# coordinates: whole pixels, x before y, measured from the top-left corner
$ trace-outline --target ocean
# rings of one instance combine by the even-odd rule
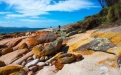
[[[18,28],[6,27],[0,27],[0,34],[8,33],[19,32],[24,32],[33,31],[45,29],[46,28]]]

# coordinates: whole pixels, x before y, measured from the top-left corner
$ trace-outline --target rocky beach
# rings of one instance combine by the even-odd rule
[[[0,75],[63,75],[112,75],[120,75],[121,69],[121,42],[121,26],[117,26],[119,27],[115,27],[102,29],[89,30],[81,34],[79,30],[77,33],[66,34],[66,29],[59,30],[57,29],[48,29],[36,31],[32,33],[33,32],[28,32],[15,34],[10,37],[4,37],[6,36],[5,34],[3,39],[3,35],[1,36],[0,45]]]

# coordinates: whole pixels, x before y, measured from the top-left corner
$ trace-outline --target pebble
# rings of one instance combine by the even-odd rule
[[[29,70],[34,72],[37,71],[37,66],[31,66],[33,67],[29,67]]]
[[[42,63],[45,59],[43,55],[40,59],[40,60]]]
[[[37,59],[37,56],[35,55],[33,55],[33,59]]]
[[[26,64],[25,66],[28,67],[32,65],[36,65],[39,61],[39,59],[36,59]]]
[[[37,65],[40,66],[45,66],[47,64],[44,62],[38,62]]]

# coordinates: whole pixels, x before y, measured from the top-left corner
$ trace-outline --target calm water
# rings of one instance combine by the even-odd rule
[[[20,32],[24,32],[33,31],[45,29],[46,28],[0,28],[0,34],[7,33]]]

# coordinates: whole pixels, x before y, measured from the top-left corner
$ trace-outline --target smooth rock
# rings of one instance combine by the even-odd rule
[[[38,62],[37,65],[40,66],[45,66],[46,65],[45,62]]]
[[[33,55],[33,59],[37,59],[37,55]]]
[[[0,57],[0,60],[4,61],[6,65],[10,64],[16,60],[17,59],[28,51],[28,49],[19,49],[21,50],[17,50],[13,52],[7,54]]]
[[[37,71],[37,66],[31,66],[33,67],[29,67],[29,70],[34,72]]]
[[[41,62],[45,61],[45,57],[43,55],[40,59]]]
[[[28,67],[32,65],[36,65],[39,61],[39,59],[36,59],[26,64],[25,66]]]
[[[20,64],[28,58],[32,56],[33,54],[33,52],[31,51],[29,52],[25,55],[17,60],[12,63],[14,64]]]

